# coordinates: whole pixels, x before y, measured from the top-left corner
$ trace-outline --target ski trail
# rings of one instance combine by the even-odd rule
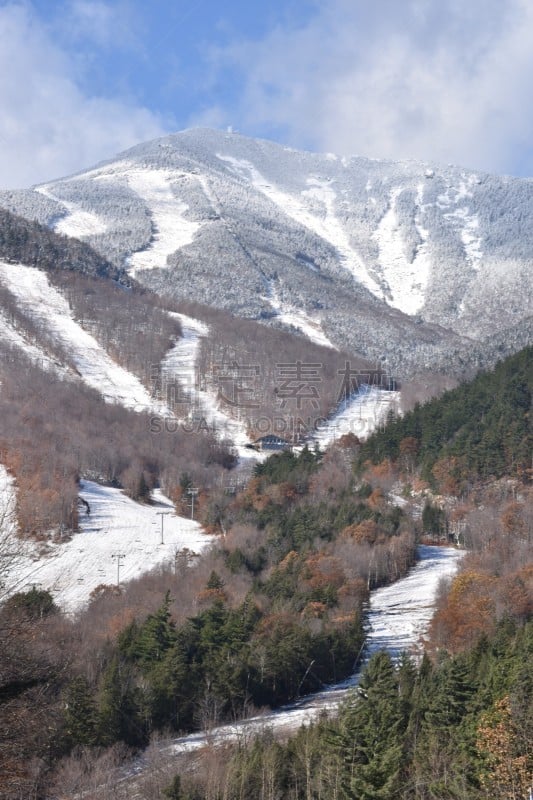
[[[308,314],[292,305],[283,302],[280,298],[278,293],[272,287],[270,295],[266,299],[276,313],[276,318],[286,326],[293,327],[300,331],[307,339],[316,344],[333,349],[338,350],[323,331],[322,324],[320,319],[314,319]]]
[[[185,215],[190,207],[174,195],[171,188],[172,181],[178,177],[174,172],[162,170],[136,168],[132,165],[123,170],[130,188],[138,194],[146,204],[151,214],[154,231],[152,239],[147,248],[133,253],[128,260],[130,274],[134,275],[139,271],[165,267],[168,256],[192,242],[202,223],[188,220]]]
[[[153,401],[148,392],[137,377],[127,371],[114,362],[93,336],[84,330],[74,319],[67,301],[59,291],[51,285],[45,272],[36,268],[15,264],[0,262],[0,279],[16,298],[20,309],[52,335],[57,342],[64,348],[81,378],[87,385],[101,393],[106,402],[117,403],[131,410],[148,412],[155,411],[168,414],[168,410]]]
[[[322,450],[334,443],[337,439],[346,434],[351,433],[360,438],[366,438],[381,425],[385,423],[389,412],[396,409],[399,403],[400,393],[396,391],[388,391],[375,387],[363,385],[358,393],[354,395],[341,405],[335,414],[323,423],[310,441],[317,443]]]
[[[81,481],[80,495],[89,505],[90,513],[86,513],[86,507],[80,505],[80,530],[65,541],[39,543],[16,540],[13,526],[8,535],[10,546],[22,552],[5,579],[6,594],[29,589],[34,584],[51,592],[56,603],[64,610],[72,613],[78,611],[88,603],[92,591],[99,585],[115,585],[117,581],[117,554],[121,554],[120,583],[131,580],[162,564],[174,563],[177,554],[185,549],[197,555],[212,543],[212,537],[206,534],[199,523],[176,515],[173,503],[158,490],[153,491],[151,505],[140,504],[127,497],[121,490],[100,485],[90,481]],[[163,544],[161,540],[161,511],[165,512],[163,527]],[[2,471],[0,466],[0,490],[2,485]]]
[[[367,636],[365,664],[373,653],[381,649],[387,649],[395,659],[405,650],[417,652],[432,616],[438,586],[441,579],[453,576],[463,553],[452,548],[425,546],[418,547],[419,560],[406,577],[391,585],[372,591],[368,616],[369,628]],[[236,740],[245,733],[256,732],[270,728],[277,732],[289,733],[314,720],[325,710],[335,710],[346,698],[350,690],[357,685],[361,669],[353,676],[320,692],[280,709],[268,712],[261,716],[233,724],[221,726],[207,735],[203,732],[176,739],[168,748],[169,753],[177,754],[194,750],[213,743]]]
[[[418,549],[418,562],[405,577],[391,585],[372,591],[370,599],[365,664],[375,651],[384,647],[396,659],[403,650],[418,651],[421,638],[426,632],[434,607],[439,581],[453,576],[464,553],[452,548],[420,545]],[[249,741],[250,737],[265,731],[272,731],[276,734],[290,735],[303,725],[315,721],[324,711],[334,712],[358,683],[359,671],[346,680],[277,710],[268,711],[259,716],[217,727],[207,733],[203,731],[163,742],[159,746],[159,756],[168,761],[204,748],[241,740]],[[142,756],[126,769],[118,780],[122,785],[129,784],[132,789],[137,778],[145,769],[145,761]]]
[[[0,310],[0,339],[4,346],[11,347],[22,350],[32,363],[48,371],[52,371],[62,375],[67,375],[68,371],[51,358],[42,347],[35,343],[30,341],[24,331],[18,329],[7,317],[4,311]]]
[[[315,178],[309,178],[307,182],[310,188],[301,193],[301,199],[294,195],[284,192],[265,178],[251,162],[217,153],[217,158],[229,164],[236,174],[251,181],[252,185],[294,221],[312,231],[330,244],[338,252],[340,264],[355,277],[355,279],[376,296],[381,298],[383,294],[381,287],[370,275],[362,259],[350,242],[349,236],[334,212],[334,203],[336,195],[332,187],[323,181]],[[310,210],[307,200],[314,206],[321,205],[321,211],[318,215]]]
[[[193,430],[197,427],[212,430],[219,439],[231,441],[238,454],[241,467],[246,463],[261,460],[264,456],[246,447],[250,442],[244,423],[230,416],[221,409],[216,392],[216,387],[209,388],[199,373],[198,364],[201,340],[209,335],[210,329],[206,324],[187,315],[179,313],[172,315],[180,321],[182,328],[182,336],[164,358],[161,365],[162,391],[162,400],[175,411],[178,416],[187,417]]]
[[[53,200],[59,203],[66,208],[67,214],[59,219],[53,226],[55,232],[68,236],[79,238],[86,236],[100,234],[106,232],[108,227],[102,218],[94,213],[83,210],[76,204],[65,200],[52,193],[48,184],[34,188],[36,191]]]

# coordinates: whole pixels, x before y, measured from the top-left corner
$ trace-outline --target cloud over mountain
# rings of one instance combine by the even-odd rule
[[[529,147],[533,125],[531,74],[533,66],[533,6],[525,0],[473,0],[467,4],[451,0],[440,2],[381,0],[373,4],[350,0],[334,0],[326,4],[318,4],[314,15],[297,27],[277,27],[260,41],[237,42],[217,53],[218,63],[240,71],[244,87],[240,107],[228,122],[240,122],[242,130],[255,130],[302,147],[386,158],[414,158],[458,163],[475,168],[515,174],[531,174],[533,159]]]
[[[82,88],[79,66],[59,44],[54,29],[41,22],[30,5],[11,3],[0,8],[0,38],[2,42],[0,53],[0,170],[2,186],[22,186],[72,171],[139,141],[160,134],[164,128],[157,115],[128,98],[106,98]],[[78,4],[78,11],[84,11],[87,26],[91,18],[91,3]],[[99,4],[100,17],[93,19],[94,25],[99,28],[104,4]]]

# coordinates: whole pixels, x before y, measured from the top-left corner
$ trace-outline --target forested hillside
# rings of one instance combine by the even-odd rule
[[[362,445],[359,457],[360,467],[368,460],[376,464],[388,458],[400,468],[419,469],[423,478],[446,491],[456,492],[473,485],[476,481],[508,475],[524,478],[530,473],[533,444],[531,424],[531,403],[533,387],[533,348],[529,347],[500,363],[492,371],[480,374],[472,382],[464,384],[423,405],[419,405],[410,412],[375,433]]]
[[[44,225],[12,213],[5,209],[0,209],[0,258],[30,266],[37,266],[48,271],[64,270],[75,271],[94,276],[107,277],[129,283],[128,279],[124,271],[114,266],[90,246],[78,240],[58,234]]]
[[[422,664],[412,664],[407,656],[396,666],[385,653],[373,658],[359,689],[339,715],[302,732],[285,745],[268,738],[208,753],[197,762],[197,774],[177,776],[170,785],[143,789],[146,800],[245,800],[260,797],[270,800],[489,800],[521,800],[530,767],[531,641],[533,517],[530,491],[532,348],[384,426],[365,443],[347,434],[325,453],[317,447],[284,452],[237,473],[236,452],[218,431],[152,424],[159,413],[176,423],[171,409],[157,411],[155,391],[163,360],[182,339],[184,314],[201,324],[198,381],[214,406],[223,401],[229,414],[242,417],[252,436],[263,432],[257,421],[324,416],[334,409],[344,384],[351,392],[366,382],[383,384],[383,372],[342,352],[195,304],[163,300],[138,286],[85,245],[9,215],[1,248],[0,323],[5,334],[0,350],[0,461],[15,479],[18,527],[22,536],[59,539],[73,535],[77,526],[79,478],[120,486],[132,497],[149,504],[153,487],[162,486],[182,515],[189,514],[189,488],[197,487],[196,516],[217,542],[200,560],[182,551],[168,564],[123,586],[100,585],[75,619],[62,613],[45,587],[37,585],[8,599],[0,608],[0,785],[7,800],[92,796],[89,779],[122,765],[166,734],[203,729],[296,699],[351,674],[363,654],[365,608],[371,590],[404,576],[415,559],[416,544],[425,537],[468,548],[458,575],[441,590]],[[90,372],[103,362],[127,371],[135,391],[109,393]],[[252,370],[256,405],[250,409],[231,402],[250,390],[239,369]],[[89,332],[96,357],[87,365],[75,347]],[[312,370],[305,403],[298,397],[302,364]],[[16,538],[6,535],[0,543],[0,559],[11,557]],[[297,367],[288,379],[278,370]]]
[[[141,287],[87,245],[2,210],[0,217],[0,320],[0,366],[1,392],[0,459],[16,479],[19,526],[23,533],[48,536],[58,531],[77,529],[77,482],[81,476],[122,487],[135,499],[147,499],[151,488],[159,484],[172,494],[179,493],[179,477],[185,470],[204,495],[222,481],[224,472],[235,464],[234,453],[228,450],[225,430],[215,430],[204,409],[193,409],[189,394],[192,384],[209,388],[214,408],[218,405],[233,417],[241,417],[243,430],[253,437],[278,424],[291,439],[296,427],[284,420],[302,417],[303,431],[312,430],[315,419],[331,414],[337,403],[347,355],[263,326],[197,305],[178,305]],[[187,386],[173,375],[157,406],[158,379],[163,361],[182,337],[180,314],[184,310],[207,323],[207,332]],[[298,370],[298,363],[311,366],[311,400],[299,401],[298,382],[292,377],[285,407],[281,407],[275,387],[281,384],[280,363]],[[195,430],[154,422],[154,414],[190,418],[194,411],[198,418]],[[359,359],[350,363],[361,383],[371,381],[378,372]],[[84,351],[77,346],[88,333],[94,341],[88,346],[101,349],[87,365]],[[105,384],[119,368],[131,389]],[[103,365],[102,380],[94,379],[95,363]],[[256,419],[264,421],[261,431],[254,429]],[[132,407],[144,413],[131,414]],[[179,396],[183,405],[174,405]]]
[[[401,453],[396,465],[387,457],[374,466],[367,457],[361,466],[361,444],[350,436],[326,453],[305,449],[300,454],[285,452],[257,465],[253,477],[242,488],[230,482],[200,493],[198,510],[206,526],[221,538],[215,547],[197,562],[183,551],[173,563],[120,588],[100,586],[86,611],[69,621],[40,588],[20,593],[2,606],[0,632],[6,657],[1,674],[0,714],[4,736],[0,769],[8,800],[30,795],[48,800],[88,792],[107,799],[120,789],[105,782],[140,749],[156,745],[164,731],[210,730],[220,722],[239,718],[265,705],[277,705],[352,673],[364,640],[364,610],[369,588],[398,579],[408,569],[425,522],[418,519],[412,493],[419,464]],[[262,796],[290,800],[353,800],[396,797],[400,800],[522,800],[530,771],[531,661],[531,498],[523,472],[496,480],[473,478],[469,494],[445,512],[459,524],[469,552],[458,575],[441,592],[424,659],[417,665],[406,656],[395,666],[384,652],[373,657],[359,687],[340,714],[302,731],[285,745],[268,737],[209,750],[196,759],[194,775],[186,770],[171,780],[163,762],[156,789],[149,779],[135,790],[147,800],[172,797],[193,800],[245,800]],[[186,468],[176,475],[174,497],[178,510],[192,479]],[[395,499],[405,475],[410,481],[403,510]],[[512,365],[500,365],[501,374],[522,374],[522,355]],[[511,439],[508,464],[515,464],[522,442]],[[81,447],[80,458],[101,451],[109,459],[102,439],[94,451]],[[450,394],[452,400],[474,391],[475,383]],[[385,437],[400,424],[394,420],[379,435]],[[420,441],[431,434],[421,422]],[[427,484],[420,497],[434,496]],[[157,459],[171,456],[158,448]]]
[[[338,715],[302,729],[284,745],[271,734],[209,752],[197,761],[193,773],[185,768],[167,784],[167,796],[191,800],[246,800],[258,797],[277,797],[286,800],[390,800],[528,800],[533,772],[533,687],[530,665],[533,654],[531,616],[533,609],[533,572],[531,558],[533,538],[532,497],[524,458],[529,430],[530,351],[525,351],[471,382],[391,423],[361,446],[354,463],[361,477],[375,482],[374,497],[379,497],[379,486],[397,487],[404,480],[404,497],[434,495],[435,487],[460,494],[443,507],[427,505],[421,518],[424,531],[444,516],[469,548],[456,577],[442,586],[423,659],[417,664],[406,653],[396,665],[385,651],[372,657],[359,683]],[[433,490],[416,473],[442,463],[444,452],[467,458],[469,441],[478,443],[464,467],[467,487],[456,484],[452,473],[445,483],[443,470],[434,469]],[[281,469],[282,461],[273,460],[257,470],[257,480]],[[368,536],[372,526],[366,521],[352,528],[359,541]],[[297,597],[302,575],[291,586],[292,595]],[[239,560],[246,564],[246,553],[238,554]],[[309,519],[305,530],[313,531]]]
[[[64,380],[51,380],[49,375],[18,356],[13,363],[7,355],[2,365],[2,391],[0,399],[0,460],[17,480],[17,518],[21,533],[47,537],[58,531],[76,530],[78,510],[78,480],[80,476],[123,487],[130,497],[147,501],[151,488],[159,484],[171,491],[178,484],[180,475],[189,468],[206,488],[216,484],[219,472],[234,464],[234,456],[211,435],[194,436],[179,429],[169,432],[150,430],[150,417],[104,401],[95,390]]]
[[[216,786],[209,780],[206,762],[193,779],[188,772],[170,782],[166,796],[186,800],[254,800],[260,796],[290,800],[345,800],[456,800],[528,800],[532,770],[531,754],[533,707],[530,663],[533,656],[533,632],[531,623],[521,627],[507,621],[499,626],[492,637],[478,641],[468,654],[453,657],[443,654],[435,664],[426,657],[418,666],[406,656],[396,666],[384,651],[372,658],[361,679],[358,689],[336,718],[303,729],[285,746],[267,735],[245,746],[228,748],[223,754],[212,754],[208,769],[218,772]]]
[[[313,343],[298,335],[290,335],[284,330],[265,326],[249,319],[242,319],[225,312],[194,303],[180,303],[178,307],[193,317],[203,320],[209,327],[210,335],[202,339],[198,365],[200,380],[211,386],[221,405],[228,414],[244,420],[253,439],[272,432],[291,442],[303,440],[316,432],[317,426],[333,414],[341,403],[367,385],[388,391],[401,389],[401,383],[393,379],[380,364],[374,364],[343,351]]]
[[[298,456],[288,453],[270,458],[242,492],[213,494],[204,501],[203,516],[211,517],[213,529],[227,531],[219,544],[196,564],[183,552],[176,563],[128,584],[119,591],[111,587],[99,587],[88,609],[71,622],[55,608],[48,593],[37,589],[15,596],[1,608],[0,629],[5,650],[24,654],[19,660],[10,660],[1,682],[10,699],[0,704],[0,717],[11,726],[11,738],[0,766],[9,798],[18,796],[16,786],[38,787],[37,797],[54,797],[51,785],[77,776],[78,786],[83,786],[83,761],[89,766],[105,754],[126,756],[125,747],[143,747],[165,730],[208,729],[226,719],[236,719],[266,705],[278,705],[350,674],[363,649],[363,607],[369,588],[403,574],[414,557],[414,534],[407,519],[366,485],[355,491],[351,467],[344,451],[329,456],[305,450]],[[36,725],[35,696],[42,694],[39,713],[46,713],[47,727],[31,738],[27,728]],[[29,740],[34,751],[42,760],[36,774],[29,772]],[[179,483],[188,486],[185,473]]]

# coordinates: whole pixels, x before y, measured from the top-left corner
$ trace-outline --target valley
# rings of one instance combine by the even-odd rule
[[[299,800],[394,797],[410,800],[484,800],[494,787],[494,736],[505,726],[508,759],[522,792],[530,744],[524,712],[532,698],[526,673],[531,612],[531,265],[533,182],[425,163],[306,153],[228,132],[193,129],[137,146],[84,171],[28,189],[0,192],[0,648],[0,784],[7,800],[136,797],[148,800]]]

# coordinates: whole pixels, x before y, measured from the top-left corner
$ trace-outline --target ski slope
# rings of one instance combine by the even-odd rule
[[[83,210],[78,204],[65,200],[59,197],[52,192],[49,185],[43,185],[35,188],[36,191],[53,200],[61,204],[66,210],[66,214],[60,217],[54,225],[54,230],[58,233],[76,238],[103,233],[107,230],[107,226],[103,219],[94,213]]]
[[[380,262],[383,274],[390,291],[390,296],[386,299],[390,305],[409,315],[415,315],[424,307],[432,264],[430,252],[427,245],[428,232],[421,226],[419,214],[415,219],[415,224],[422,243],[417,249],[415,257],[411,260],[407,257],[405,239],[399,221],[396,208],[398,198],[402,191],[401,186],[390,193],[389,207],[372,236],[378,246]],[[422,202],[423,188],[419,186],[417,196],[419,209],[423,210]]]
[[[367,643],[363,663],[367,662],[372,654],[382,648],[387,649],[395,659],[406,649],[416,656],[432,615],[438,587],[441,580],[452,577],[456,571],[463,552],[452,548],[420,545],[418,549],[418,561],[406,577],[386,587],[375,590],[371,593],[368,617]],[[288,735],[295,732],[301,725],[310,723],[325,711],[334,712],[357,684],[360,675],[359,671],[346,680],[277,710],[268,711],[261,715],[238,722],[217,727],[207,732],[199,732],[161,743],[159,753],[166,761],[177,759],[202,748],[234,741],[249,740],[250,736],[270,729],[276,734]],[[144,768],[143,758],[139,758],[122,778],[121,783],[133,784]]]
[[[248,462],[262,460],[265,456],[246,447],[250,440],[244,423],[228,415],[221,409],[216,393],[217,389],[201,379],[198,368],[201,339],[209,334],[209,327],[201,321],[184,314],[172,314],[180,321],[182,328],[182,336],[164,358],[161,366],[162,382],[162,401],[171,394],[178,401],[182,414],[186,414],[193,423],[206,424],[220,440],[230,440],[238,453],[241,467]]]
[[[181,395],[175,399],[179,401],[183,398],[185,405],[193,408],[197,407],[200,401],[198,394],[199,386],[197,371],[197,365],[200,353],[200,340],[209,334],[209,327],[201,321],[184,314],[169,312],[172,317],[180,321],[182,332],[182,336],[169,351],[164,358],[161,365],[163,395],[178,383]]]
[[[272,288],[271,293],[266,299],[276,313],[276,318],[286,326],[295,328],[301,332],[310,341],[316,344],[333,349],[337,349],[328,338],[323,330],[321,320],[313,317],[292,305],[283,302],[280,298],[278,293]]]
[[[205,421],[209,428],[215,431],[220,439],[229,439],[236,449],[242,466],[266,458],[268,454],[255,451],[245,446],[251,443],[245,427],[240,420],[231,417],[220,408],[214,387],[203,387],[198,371],[198,363],[200,340],[209,334],[209,327],[202,322],[184,314],[174,314],[182,326],[182,336],[164,358],[161,367],[163,401],[172,395],[182,413],[187,413],[191,419]],[[342,405],[334,415],[323,423],[315,435],[311,437],[311,442],[315,442],[324,450],[343,435],[350,432],[363,439],[385,421],[390,410],[398,407],[400,393],[363,385],[359,392]],[[332,347],[331,343],[325,337],[319,343]]]
[[[185,548],[196,554],[200,553],[213,541],[197,522],[177,516],[172,502],[157,489],[153,494],[153,504],[142,505],[128,498],[121,490],[82,480],[80,495],[90,506],[90,515],[80,506],[80,531],[64,542],[46,543],[22,542],[15,538],[13,526],[9,534],[10,546],[21,553],[5,579],[6,593],[26,591],[34,585],[50,591],[56,603],[64,610],[72,613],[78,611],[88,603],[92,591],[100,584],[117,584],[117,554],[121,554],[120,583],[136,578],[161,564],[173,563],[177,553]],[[161,543],[161,517],[157,512],[165,512],[163,527],[163,543]],[[0,470],[0,485],[3,476]]]
[[[404,650],[416,655],[420,653],[422,638],[426,634],[434,609],[434,603],[440,581],[453,576],[464,553],[453,548],[422,545],[418,547],[418,564],[401,580],[372,592],[368,615],[369,630],[367,648],[367,661],[372,653],[382,649],[387,650],[396,660]]]
[[[172,181],[179,176],[171,171],[151,169],[140,169],[133,164],[125,164],[124,175],[129,185],[145,202],[150,211],[152,219],[153,236],[147,248],[136,252],[129,257],[128,264],[130,274],[134,275],[139,271],[165,267],[168,256],[177,250],[191,243],[201,224],[190,220],[184,216],[190,207],[174,195],[171,188]]]
[[[395,659],[405,650],[417,656],[420,652],[422,637],[427,631],[433,612],[438,586],[441,580],[453,576],[464,552],[451,548],[420,545],[418,549],[418,561],[406,577],[388,586],[372,591],[368,615],[367,640],[363,667],[373,653],[381,649],[387,649]],[[245,732],[257,731],[267,728],[288,733],[313,720],[324,710],[334,710],[345,700],[349,691],[358,684],[360,670],[346,680],[283,708],[240,723],[223,726],[208,734],[198,733],[176,740],[171,747],[175,753],[184,752],[205,746],[206,742],[235,740]]]
[[[51,285],[45,272],[33,267],[0,261],[0,279],[16,298],[20,309],[55,339],[64,349],[80,377],[87,385],[101,393],[106,402],[119,404],[136,411],[157,411],[161,413],[168,413],[167,409],[155,402],[137,377],[114,362],[93,336],[83,329],[74,319],[67,301],[59,291]]]
[[[2,310],[0,310],[0,340],[4,346],[21,350],[33,364],[40,366],[44,370],[51,371],[66,375],[67,369],[63,367],[53,360],[43,348],[30,340],[25,333],[17,328],[8,318]]]
[[[313,177],[307,179],[307,184],[310,188],[304,191],[298,196],[285,192],[267,180],[251,162],[218,153],[216,157],[230,165],[236,174],[250,180],[251,184],[290,218],[319,236],[331,245],[339,254],[339,263],[355,277],[357,281],[378,297],[382,297],[383,291],[379,284],[371,277],[363,260],[352,245],[346,231],[334,211],[334,205],[336,194],[329,182]]]
[[[362,386],[359,392],[343,403],[332,417],[326,420],[311,440],[319,445],[321,449],[325,449],[345,434],[352,433],[360,438],[366,438],[381,424],[385,422],[389,411],[397,409],[399,403],[400,393],[369,386]]]

